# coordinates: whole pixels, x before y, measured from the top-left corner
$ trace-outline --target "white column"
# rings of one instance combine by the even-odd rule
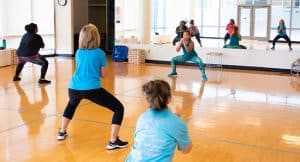
[[[139,15],[137,27],[137,35],[140,42],[146,44],[151,42],[151,7],[151,0],[138,0],[139,5],[139,9],[138,15]]]
[[[196,18],[196,14],[197,10],[196,9],[196,4],[195,0],[191,0],[187,1],[189,5],[189,21],[191,19],[195,19]],[[200,13],[200,10],[199,11]]]
[[[64,54],[68,55],[73,54],[73,33],[74,35],[73,28],[73,1],[69,0],[71,1],[66,1],[68,2],[66,6],[62,6],[58,5],[57,1],[55,1],[55,44],[56,54]]]

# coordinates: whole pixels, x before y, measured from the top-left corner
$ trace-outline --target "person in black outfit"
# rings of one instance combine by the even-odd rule
[[[40,49],[45,47],[42,37],[40,35],[36,34],[38,32],[38,28],[36,24],[32,23],[31,23],[27,25],[26,24],[25,29],[27,33],[23,35],[21,42],[18,49],[17,50],[17,54],[19,61],[19,63],[16,69],[15,75],[13,79],[13,81],[20,81],[21,79],[19,76],[24,66],[27,62],[30,62],[42,66],[41,71],[41,75],[39,81],[40,84],[47,84],[52,82],[50,81],[45,79],[45,77],[48,67],[48,61],[42,56],[38,53]]]
[[[184,31],[187,31],[188,29],[186,25],[186,23],[183,19],[181,22],[180,20],[180,25],[176,28],[176,32],[177,36],[174,38],[173,42],[173,46],[175,46],[177,42],[179,42],[183,36]]]

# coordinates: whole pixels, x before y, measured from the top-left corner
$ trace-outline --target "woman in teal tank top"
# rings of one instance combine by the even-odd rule
[[[183,63],[187,61],[191,61],[195,63],[199,68],[202,74],[202,78],[205,82],[207,79],[207,77],[205,73],[205,68],[200,57],[197,54],[194,48],[194,43],[191,39],[191,34],[187,31],[185,31],[183,37],[180,42],[176,48],[176,51],[179,52],[181,48],[183,52],[183,55],[177,56],[172,58],[171,62],[172,72],[167,76],[172,77],[177,75],[176,68],[176,64],[179,63]]]

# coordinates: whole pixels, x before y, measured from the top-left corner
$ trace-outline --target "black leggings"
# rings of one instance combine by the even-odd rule
[[[198,33],[199,34],[193,35],[191,36],[193,37],[196,36],[195,37],[199,44],[201,44],[200,34]]]
[[[226,33],[224,37],[224,44],[226,44],[227,40],[230,39],[230,34],[228,33]]]
[[[105,107],[113,111],[114,112],[112,120],[112,124],[122,125],[121,124],[123,119],[124,109],[124,108],[121,102],[103,88],[98,88],[100,89],[86,90],[77,90],[69,89],[69,101],[65,109],[63,116],[71,120],[72,119],[76,109],[82,99],[87,99],[97,104]]]
[[[41,74],[40,78],[43,79],[44,79],[47,72],[48,66],[48,62],[45,58],[45,57],[38,55],[34,55],[36,56],[24,57],[19,57],[19,63],[16,69],[15,76],[16,77],[18,77],[21,72],[23,68],[26,63],[27,62],[31,62],[38,65],[42,66],[41,70]]]
[[[181,39],[181,37],[180,36],[176,36],[173,40],[172,44],[173,44],[174,47],[178,41],[179,42]]]
[[[180,41],[181,39],[182,37],[183,39],[183,32],[179,32],[175,38],[174,38],[172,43],[174,47],[176,44],[176,43]]]
[[[274,47],[276,42],[281,38],[284,38],[288,43],[289,47],[291,47],[291,42],[288,36],[287,35],[283,36],[277,35],[273,40],[272,45],[273,43],[273,47]]]

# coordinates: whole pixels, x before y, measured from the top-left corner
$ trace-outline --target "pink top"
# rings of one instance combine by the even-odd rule
[[[234,27],[237,25],[233,24],[228,24],[226,27],[226,29],[229,35],[230,34],[231,35],[233,33],[234,29]]]

